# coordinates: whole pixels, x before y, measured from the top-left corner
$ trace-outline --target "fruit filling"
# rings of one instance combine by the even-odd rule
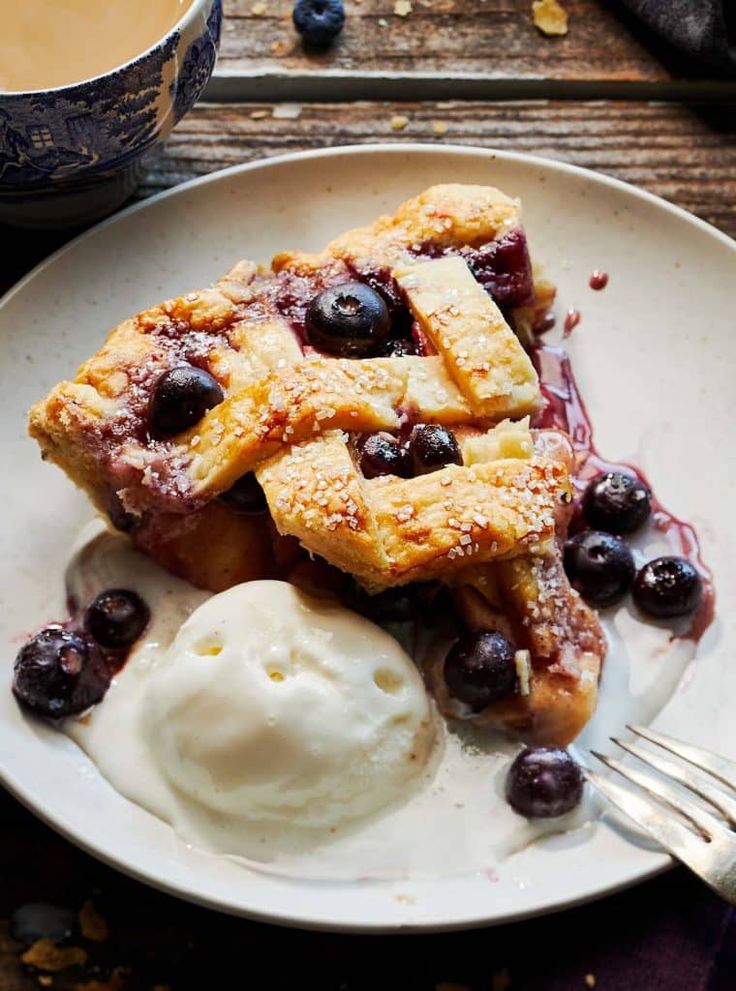
[[[53,719],[57,719],[80,714],[102,701],[116,672],[123,666],[131,649],[143,634],[150,621],[150,609],[137,593],[124,589],[109,589],[99,594],[82,610],[77,603],[70,602],[72,618],[63,624],[52,624],[32,636],[20,650],[15,660],[13,690],[17,699],[26,707],[37,714]]]
[[[517,813],[534,817],[556,817],[572,810],[583,793],[583,774],[565,749],[594,712],[606,641],[597,613],[631,597],[640,617],[672,622],[673,635],[698,637],[713,617],[713,589],[692,529],[665,511],[639,472],[601,459],[565,351],[542,343],[555,290],[535,280],[516,202],[486,187],[435,187],[369,226],[337,238],[321,255],[279,254],[267,270],[244,262],[210,289],[171,301],[123,323],[72,383],[63,383],[32,413],[32,430],[48,456],[60,463],[142,550],[196,586],[217,592],[255,579],[285,578],[295,586],[335,598],[379,623],[414,623],[414,635],[441,627],[442,656],[424,672],[444,716],[500,729],[535,745],[520,753],[507,772],[506,797]],[[79,713],[102,700],[112,677],[149,624],[149,607],[134,592],[112,587],[74,610],[69,624],[48,627],[29,640],[16,659],[14,690],[22,704],[53,719]],[[646,561],[635,540],[651,528],[667,535],[672,554]]]

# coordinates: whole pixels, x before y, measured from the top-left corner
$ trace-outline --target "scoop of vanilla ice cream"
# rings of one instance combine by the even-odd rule
[[[428,697],[414,664],[394,638],[371,622],[339,606],[307,596],[285,582],[257,581],[236,586],[207,600],[193,612],[150,677],[141,715],[144,735],[163,775],[181,792],[216,812],[262,820],[280,820],[307,827],[329,827],[373,812],[405,794],[425,768],[435,735]]]

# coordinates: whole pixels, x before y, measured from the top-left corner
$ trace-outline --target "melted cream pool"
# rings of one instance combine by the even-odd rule
[[[492,734],[446,728],[436,717],[436,743],[426,767],[398,801],[338,827],[303,826],[294,817],[265,821],[210,810],[187,794],[161,770],[142,729],[141,714],[150,703],[152,676],[185,620],[211,596],[174,577],[131,548],[127,540],[95,522],[81,534],[67,574],[68,593],[83,604],[104,588],[125,587],[141,593],[151,608],[152,622],[145,636],[114,680],[103,702],[82,718],[65,721],[64,730],[90,757],[100,772],[121,794],[170,824],[183,843],[237,860],[258,870],[314,879],[425,878],[476,871],[492,872],[496,864],[533,842],[557,843],[566,841],[557,834],[595,828],[596,809],[590,796],[577,812],[548,824],[531,825],[511,811],[503,799],[503,780],[509,761],[519,747]],[[607,749],[608,737],[621,733],[626,722],[648,722],[673,693],[695,648],[691,641],[671,640],[670,630],[639,622],[624,606],[602,617],[610,643],[596,715],[573,748],[583,760],[589,747]],[[664,551],[664,547],[646,546],[647,556]]]

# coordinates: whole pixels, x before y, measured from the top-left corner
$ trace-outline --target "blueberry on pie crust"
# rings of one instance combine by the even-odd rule
[[[502,728],[538,744],[564,746],[575,737],[594,711],[605,641],[595,612],[571,586],[563,563],[574,555],[565,545],[573,515],[579,453],[564,430],[541,426],[542,395],[537,369],[525,345],[552,302],[554,290],[534,279],[517,201],[488,186],[436,185],[367,227],[346,232],[319,254],[279,253],[268,268],[243,261],[215,285],[142,312],[113,330],[100,351],[31,410],[30,429],[48,459],[58,463],[114,525],[160,564],[200,587],[217,591],[256,578],[283,577],[377,604],[403,595],[424,609],[428,592],[465,630],[447,658],[428,663],[425,675],[443,714]],[[648,492],[608,480],[585,503],[592,520],[618,514],[620,534],[649,512]],[[633,567],[626,562],[612,595],[633,583]],[[575,544],[580,589],[593,581]]]

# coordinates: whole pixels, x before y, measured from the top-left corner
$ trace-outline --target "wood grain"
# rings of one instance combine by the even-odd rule
[[[183,120],[166,143],[151,155],[148,172],[136,195],[140,199],[187,180],[228,166],[293,151],[346,144],[385,141],[415,141],[462,144],[528,152],[592,168],[651,190],[736,237],[736,105],[691,105],[636,102],[517,101],[503,102],[309,104],[302,106],[259,104],[201,104]],[[11,286],[18,278],[77,231],[38,233],[11,230],[0,225],[0,240],[10,247],[0,277],[0,293]],[[392,120],[399,115],[408,119],[402,131],[392,129]],[[283,118],[277,115],[290,112],[299,116]]]
[[[569,81],[662,82],[699,74],[696,66],[685,67],[681,58],[644,27],[617,0],[561,0],[569,13],[569,31],[565,37],[545,37],[533,24],[530,0],[412,0],[412,12],[404,18],[394,14],[394,0],[346,0],[346,27],[332,48],[324,54],[306,54],[291,22],[292,0],[226,0],[218,75],[261,75],[278,72],[318,75],[342,73],[467,75],[480,74],[488,81]]]
[[[274,117],[290,108],[247,104],[201,105],[178,126],[165,146],[156,152],[139,195],[145,196],[189,178],[231,165],[291,151],[345,144],[384,141],[424,141],[474,145],[527,152],[599,170],[662,196],[736,236],[736,105],[707,106],[628,102],[516,102],[494,103],[311,104],[290,109],[300,115],[294,119]],[[392,129],[392,118],[403,115],[409,121],[402,131]]]

